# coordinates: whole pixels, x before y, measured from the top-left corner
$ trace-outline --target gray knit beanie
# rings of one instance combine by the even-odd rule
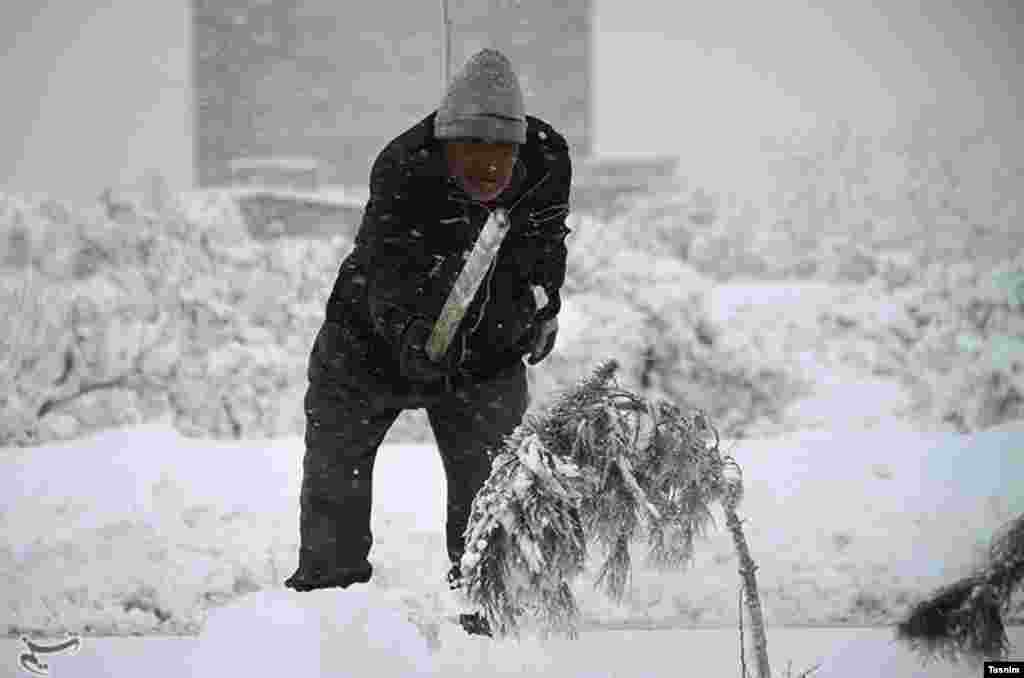
[[[476,137],[498,142],[525,143],[527,127],[522,92],[516,75],[509,60],[499,50],[485,49],[472,56],[462,70],[449,84],[435,120],[435,136],[440,139],[450,139]]]

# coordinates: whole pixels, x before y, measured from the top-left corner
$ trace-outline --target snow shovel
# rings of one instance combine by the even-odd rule
[[[492,212],[480,233],[473,249],[469,255],[449,295],[433,328],[426,347],[427,357],[436,362],[444,355],[448,348],[478,290],[481,283],[509,229],[510,222],[506,210],[501,207]]]

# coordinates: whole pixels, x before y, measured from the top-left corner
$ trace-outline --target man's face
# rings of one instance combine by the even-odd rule
[[[496,199],[510,184],[518,152],[518,145],[513,143],[488,142],[478,139],[451,140],[445,143],[449,172],[458,181],[460,185],[475,201],[486,202]]]

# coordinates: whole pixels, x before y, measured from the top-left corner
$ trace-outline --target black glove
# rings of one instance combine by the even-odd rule
[[[554,347],[558,331],[558,327],[557,316],[539,324],[536,328],[533,336],[530,356],[527,360],[528,364],[535,365],[545,359]]]
[[[400,373],[407,379],[418,381],[427,381],[438,380],[450,375],[453,368],[449,357],[453,352],[450,348],[442,362],[434,362],[426,355],[425,348],[432,331],[432,327],[429,322],[418,317],[408,325],[402,335],[399,357],[400,361]]]

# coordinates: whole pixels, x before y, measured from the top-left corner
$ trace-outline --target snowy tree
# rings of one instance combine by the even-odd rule
[[[917,604],[897,627],[897,637],[927,659],[941,658],[953,662],[964,659],[971,663],[979,663],[984,659],[1005,657],[1009,647],[1002,616],[1009,610],[1014,591],[1024,592],[1024,513],[1010,522],[991,544],[987,564],[971,575],[938,590],[929,598]]]
[[[651,402],[620,388],[612,379],[619,363],[609,359],[578,385],[562,394],[544,415],[531,416],[508,438],[493,463],[491,476],[477,495],[465,535],[466,550],[461,563],[469,599],[480,606],[498,635],[520,634],[520,618],[526,614],[540,620],[542,635],[554,631],[575,637],[578,610],[569,584],[583,572],[589,545],[605,554],[595,581],[610,598],[622,600],[631,568],[630,544],[641,537],[647,538],[649,563],[663,569],[683,567],[693,559],[695,537],[702,536],[711,520],[710,504],[721,503],[738,552],[758,657],[759,676],[769,676],[765,636],[752,560],[736,512],[743,490],[739,466],[731,456],[721,454],[717,431],[701,411],[686,412],[666,401]]]

